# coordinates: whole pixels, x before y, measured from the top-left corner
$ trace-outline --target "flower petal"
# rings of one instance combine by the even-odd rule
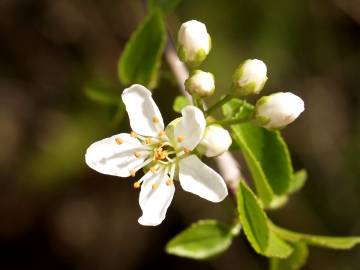
[[[160,112],[156,104],[152,98],[151,92],[142,85],[134,84],[128,88],[123,91],[122,95],[122,99],[126,107],[126,110],[129,116],[130,121],[130,125],[133,131],[141,135],[147,136],[151,136],[156,137],[160,131],[164,129],[164,125],[162,117]]]
[[[174,135],[177,140],[179,146],[184,147],[190,150],[192,150],[196,147],[203,137],[206,126],[206,121],[204,115],[201,110],[194,106],[190,105],[182,109],[182,117],[179,122],[176,126],[174,130]]]
[[[146,173],[140,181],[143,181],[141,188],[139,199],[139,203],[143,213],[138,221],[141,225],[150,226],[155,226],[160,224],[165,218],[166,212],[171,202],[174,195],[175,189],[174,184],[167,185],[165,181],[169,178],[167,174],[164,170],[161,170],[155,174],[151,172]]]
[[[122,133],[93,143],[93,144],[88,147],[85,157],[86,164],[93,169],[104,174],[126,177],[130,176],[132,170],[140,167],[144,161],[149,155],[150,151],[144,149],[144,148],[138,139],[131,137],[130,134]],[[138,151],[141,155],[137,157],[133,154]]]
[[[213,202],[220,202],[228,195],[228,191],[224,180],[219,174],[202,162],[196,155],[191,155],[179,161],[179,178],[181,186],[184,190],[195,194],[203,198]]]

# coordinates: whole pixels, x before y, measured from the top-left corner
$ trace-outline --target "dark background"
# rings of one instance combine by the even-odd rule
[[[214,205],[177,189],[174,201],[163,224],[154,228],[142,227],[137,222],[140,212],[138,204],[138,190],[133,189],[131,180],[101,175],[84,166],[84,153],[87,146],[94,141],[128,129],[127,116],[115,105],[101,105],[89,99],[86,89],[102,86],[118,96],[124,87],[117,80],[117,61],[129,36],[144,16],[142,1],[106,0],[101,1],[89,0],[0,0],[0,269],[153,269],[163,267],[169,269],[266,269],[268,261],[255,255],[243,237],[237,238],[230,249],[222,256],[206,262],[197,262],[166,255],[163,250],[167,240],[193,222],[201,218],[217,218],[228,223],[232,216],[232,205],[230,200]],[[360,2],[356,0],[312,0],[194,1],[184,0],[175,13],[168,17],[171,33],[175,34],[180,22],[195,18],[205,23],[212,37],[213,48],[203,68],[216,74],[217,88],[216,99],[229,88],[232,72],[240,62],[248,58],[260,58],[268,64],[269,80],[264,91],[265,95],[277,91],[291,91],[305,99],[306,110],[298,120],[284,131],[296,168],[308,168],[309,178],[304,190],[292,197],[284,209],[269,213],[276,223],[301,231],[321,234],[344,235],[360,234],[360,114]],[[311,248],[307,269],[360,269],[360,247],[347,252]],[[165,62],[162,66],[159,86],[153,94],[167,122],[175,116],[171,111],[173,98],[179,93],[173,78]]]

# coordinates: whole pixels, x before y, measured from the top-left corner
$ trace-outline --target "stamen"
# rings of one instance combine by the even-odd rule
[[[159,186],[157,185],[159,184],[155,183],[153,184],[152,185],[152,189],[155,189]]]
[[[152,144],[152,142],[151,138],[147,138],[149,137],[145,138],[145,143],[149,145],[150,144]]]
[[[130,173],[130,174],[133,178],[134,176],[135,178],[136,172],[135,170],[131,170]]]
[[[183,149],[186,155],[187,154],[188,154],[192,151],[188,148],[184,147]]]
[[[137,158],[141,156],[141,152],[139,151],[135,151],[134,154],[135,157]]]
[[[137,133],[133,131],[131,131],[130,135],[132,136],[130,137],[136,138],[137,137]]]
[[[152,121],[154,124],[159,123],[159,121],[158,117],[154,116],[153,118],[152,116]]]
[[[173,184],[173,179],[169,179],[166,181],[166,185],[169,186]]]
[[[161,137],[162,137],[166,135],[165,131],[161,130],[161,132],[160,130],[158,134],[160,138]]]
[[[121,145],[123,142],[122,138],[118,137],[117,138],[116,136],[115,141],[118,145]]]
[[[135,183],[134,181],[133,187],[136,189],[140,188],[140,183],[141,182],[137,181]]]
[[[184,136],[181,135],[177,137],[177,142],[181,143],[182,142],[184,141]]]
[[[155,164],[154,166],[152,166],[148,169],[153,173],[155,173],[156,169],[156,168]]]

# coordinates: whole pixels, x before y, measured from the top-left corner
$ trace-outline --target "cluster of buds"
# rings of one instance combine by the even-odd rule
[[[177,44],[178,56],[191,70],[189,78],[185,82],[185,88],[189,93],[195,97],[209,97],[215,92],[215,80],[213,74],[198,69],[209,53],[211,48],[211,38],[207,31],[205,24],[195,20],[191,20],[182,24],[178,33]],[[286,93],[280,92],[268,96],[264,96],[259,99],[255,106],[253,117],[254,122],[258,125],[269,130],[274,130],[283,128],[295,120],[304,110],[304,102],[300,97],[288,92]],[[268,79],[267,74],[267,67],[265,63],[258,59],[246,59],[235,71],[232,80],[232,85],[233,95],[243,97],[259,94],[263,89]],[[204,137],[198,147],[199,152],[209,157],[218,155],[226,151],[230,146],[232,141],[228,131],[218,125],[212,125],[207,127]]]

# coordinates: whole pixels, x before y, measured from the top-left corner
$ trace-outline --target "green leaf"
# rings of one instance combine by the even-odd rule
[[[293,193],[301,189],[304,185],[307,179],[307,171],[304,169],[298,171],[293,174],[293,177],[290,183],[289,189],[289,193]]]
[[[181,111],[185,106],[190,105],[190,101],[184,96],[177,96],[174,101],[173,106],[173,110],[176,112],[180,113]]]
[[[162,15],[159,9],[155,9],[149,14],[143,22],[133,34],[128,42],[120,59],[118,67],[118,71],[120,80],[123,84],[128,85],[134,83],[138,83],[150,88],[154,88],[157,82],[158,72],[160,66],[162,54],[165,46],[166,38],[166,31]]]
[[[290,255],[292,251],[291,247],[290,247],[269,230],[268,221],[265,213],[256,197],[250,189],[241,181],[238,190],[238,209],[240,221],[246,236],[255,251],[267,257],[275,257],[284,258]]]
[[[266,250],[264,255],[268,257],[282,258],[286,258],[289,257],[293,250],[290,246],[271,231],[269,233],[269,242]]]
[[[202,220],[192,225],[177,235],[166,244],[166,252],[173,255],[195,259],[206,259],[224,252],[230,245],[232,241],[232,236],[231,227],[213,220]]]
[[[254,180],[257,191],[262,201],[266,206],[270,204],[274,194],[279,195],[283,195],[287,193],[292,177],[293,172],[290,155],[286,144],[278,131],[272,132],[257,126],[251,123],[232,125],[233,137],[241,149]],[[251,106],[243,101],[238,99],[234,99],[223,106],[223,112],[227,119],[233,117],[248,117]]]
[[[273,232],[280,237],[286,240],[291,242],[295,242],[302,241],[310,245],[320,246],[322,247],[334,249],[349,249],[360,243],[360,237],[340,237],[322,236],[318,235],[304,234],[296,232],[281,228],[275,225],[270,223]]]
[[[253,106],[245,101],[238,99],[232,99],[223,106],[223,111],[224,115],[228,118],[243,119],[248,119],[249,117],[253,112]]]
[[[259,202],[251,190],[241,181],[239,185],[237,199],[238,209],[240,221],[243,227],[244,232],[252,246],[258,253],[263,253],[266,249],[268,245],[269,239],[269,232],[267,220],[265,213],[262,209]]]
[[[291,244],[293,251],[292,253],[288,258],[284,259],[275,258],[271,258],[270,263],[270,270],[296,270],[301,269],[301,267],[305,265],[308,255],[308,249],[307,245],[301,242],[295,242]]]
[[[168,13],[172,11],[180,4],[181,0],[149,0],[148,3],[149,10],[151,11],[156,8],[160,8],[164,13]]]

